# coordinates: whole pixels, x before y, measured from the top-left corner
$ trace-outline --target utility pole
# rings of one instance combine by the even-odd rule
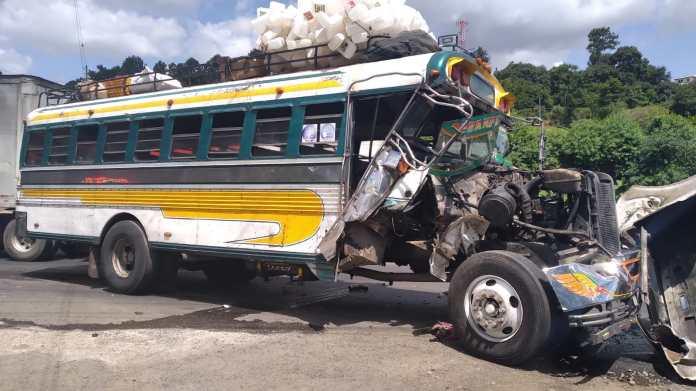
[[[79,7],[78,0],[74,0],[74,10],[76,33],[77,40],[79,47],[81,66],[84,70],[85,74],[85,79],[89,78],[88,74],[89,72],[87,62],[85,42],[83,36],[82,29],[79,12]]]
[[[539,151],[539,171],[543,171],[545,167],[545,157],[546,135],[546,131],[544,125],[544,121],[543,117],[541,96],[539,96],[539,114],[538,112],[541,128],[540,128]]]

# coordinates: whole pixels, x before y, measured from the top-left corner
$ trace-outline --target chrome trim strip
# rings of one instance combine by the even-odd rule
[[[56,166],[32,167],[25,167],[19,171],[24,172],[59,171],[84,170],[97,170],[116,169],[139,168],[187,167],[235,166],[283,165],[338,164],[343,163],[343,157],[339,156],[332,157],[316,158],[280,159],[248,160],[220,160],[198,161],[176,162],[142,163],[132,163],[112,164],[90,165]]]

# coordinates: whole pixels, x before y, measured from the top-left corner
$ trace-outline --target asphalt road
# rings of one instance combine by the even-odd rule
[[[648,343],[636,332],[614,340],[601,352],[585,357],[544,356],[522,368],[507,368],[471,357],[458,349],[455,341],[439,341],[430,335],[414,336],[414,331],[447,320],[446,284],[397,283],[393,286],[360,280],[331,283],[297,283],[281,277],[268,282],[258,279],[247,286],[221,290],[209,287],[201,272],[180,272],[177,292],[165,295],[127,296],[110,293],[101,283],[88,279],[84,260],[61,260],[37,263],[17,263],[0,257],[0,390],[103,389],[127,390],[168,389],[243,389],[247,390],[322,389],[342,390],[377,389],[545,390],[688,389],[688,385],[674,383]],[[356,285],[368,287],[367,291],[349,288]]]

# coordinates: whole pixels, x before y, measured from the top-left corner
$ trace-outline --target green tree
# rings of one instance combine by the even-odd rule
[[[103,80],[113,78],[121,74],[121,66],[107,67],[101,65],[97,65],[96,70],[89,70],[88,73],[89,79],[94,80]]]
[[[625,96],[625,86],[621,81],[618,73],[615,68],[607,64],[597,64],[587,68],[583,74],[583,79],[586,97],[584,104],[590,109],[594,118],[604,118],[621,105]]]
[[[199,61],[194,58],[191,57],[185,61],[183,65],[186,67],[192,67],[200,65]]]
[[[144,69],[145,65],[143,59],[137,56],[132,55],[126,58],[122,63],[120,71],[121,75],[128,75],[135,74],[140,72]]]
[[[491,58],[488,52],[485,48],[484,48],[480,46],[476,48],[476,49],[473,53],[476,58],[480,58],[487,63],[490,63]]]
[[[552,110],[552,120],[557,124],[567,127],[577,118],[576,113],[576,109],[583,104],[585,98],[583,92],[582,77],[582,73],[576,65],[563,64],[549,70],[549,82],[550,92],[555,106]]]
[[[625,46],[619,48],[612,54],[608,58],[608,64],[612,66],[617,72],[619,78],[624,84],[629,84],[647,79],[646,78],[649,62],[635,46]]]
[[[696,116],[696,85],[680,85],[675,88],[673,99],[671,106],[672,111],[683,116]]]
[[[154,66],[153,71],[158,73],[165,74],[168,72],[168,67],[166,63],[160,60]]]
[[[611,31],[609,27],[593,28],[588,35],[588,40],[589,42],[587,48],[590,54],[589,65],[595,65],[607,61],[604,52],[615,49],[619,43],[619,36]]]
[[[521,115],[536,115],[540,99],[543,108],[550,108],[552,105],[549,74],[545,67],[541,66],[535,66],[531,64],[513,62],[502,70],[496,72],[496,76],[507,90],[512,92],[517,98],[517,103],[514,105]]]

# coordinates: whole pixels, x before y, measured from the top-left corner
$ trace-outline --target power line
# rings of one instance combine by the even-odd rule
[[[84,70],[85,74],[85,78],[88,78],[88,67],[87,60],[85,43],[83,35],[79,12],[79,7],[78,0],[74,0],[74,6],[75,22],[77,42],[78,42],[80,55],[81,66]]]

